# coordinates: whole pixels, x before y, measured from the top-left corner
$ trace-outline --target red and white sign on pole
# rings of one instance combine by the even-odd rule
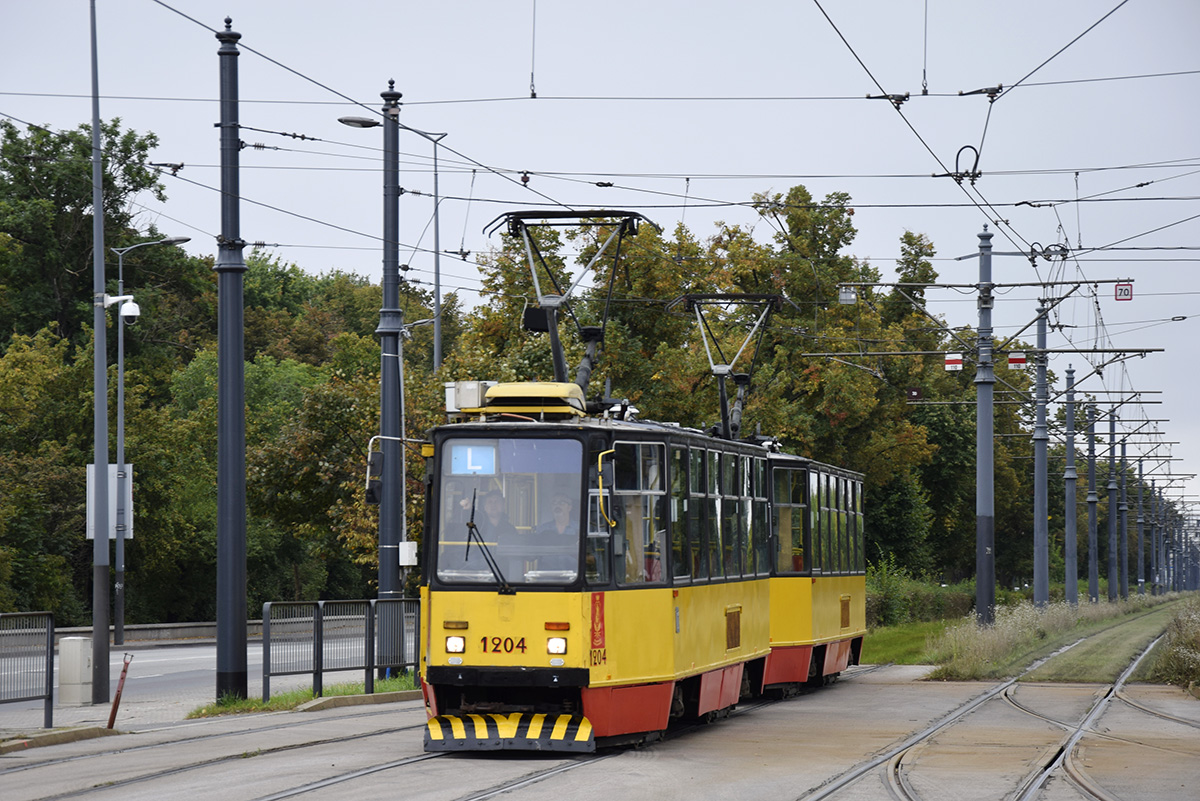
[[[945,353],[945,370],[950,371],[961,371],[963,366],[963,359],[961,353]]]
[[[1025,353],[1021,352],[1010,352],[1008,358],[1008,366],[1010,367],[1025,366],[1027,362]]]
[[[1117,283],[1115,286],[1115,300],[1120,301],[1131,301],[1133,298],[1133,283]]]

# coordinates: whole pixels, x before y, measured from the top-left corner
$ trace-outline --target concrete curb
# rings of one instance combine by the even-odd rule
[[[106,736],[123,734],[117,730],[99,727],[82,727],[69,729],[57,730],[30,736],[26,738],[6,740],[0,743],[0,755],[31,748],[69,743]]]
[[[421,700],[422,694],[420,690],[409,690],[357,695],[336,696],[317,698],[296,707],[294,711],[299,712],[316,711],[349,706],[379,704],[406,701]]]

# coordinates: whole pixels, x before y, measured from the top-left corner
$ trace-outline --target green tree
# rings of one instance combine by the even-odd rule
[[[0,350],[14,332],[31,336],[49,323],[58,336],[80,344],[92,315],[92,233],[91,128],[85,124],[72,131],[58,132],[32,126],[23,134],[13,123],[3,120],[0,124]],[[131,198],[147,192],[162,201],[166,197],[153,169],[147,165],[147,155],[157,144],[156,136],[121,130],[119,119],[102,124],[105,241],[114,241],[131,225]]]
[[[84,432],[90,426],[90,404],[77,404],[74,399],[85,396],[90,385],[90,352],[82,365],[73,359],[74,347],[46,329],[33,337],[15,335],[0,359],[0,431],[0,563],[9,567],[0,570],[0,601],[22,610],[50,610],[62,626],[83,622],[90,577],[90,548],[84,543],[84,464],[87,459],[80,445],[90,444]]]

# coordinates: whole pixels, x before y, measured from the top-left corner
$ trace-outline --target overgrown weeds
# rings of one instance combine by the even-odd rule
[[[949,627],[941,634],[928,639],[926,649],[928,660],[939,665],[930,678],[966,680],[993,678],[1010,674],[1032,661],[1038,655],[1067,642],[1072,634],[1095,623],[1143,611],[1179,596],[1136,596],[1124,601],[1073,606],[1066,603],[1054,603],[1040,609],[1027,602],[997,608],[993,626],[979,626],[972,616]]]
[[[1158,658],[1150,674],[1153,681],[1174,685],[1187,688],[1193,684],[1200,684],[1200,597],[1192,596],[1179,606],[1168,626],[1166,636],[1159,651]]]

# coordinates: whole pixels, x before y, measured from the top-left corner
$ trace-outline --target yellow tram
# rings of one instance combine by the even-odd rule
[[[462,410],[468,419],[435,428],[426,447],[428,495],[423,551],[421,684],[429,718],[424,739],[426,751],[505,749],[591,751],[600,745],[656,739],[676,718],[711,719],[725,714],[742,699],[828,680],[858,660],[865,631],[862,475],[779,452],[773,443],[723,438],[680,426],[625,420],[618,411],[590,412],[579,385],[558,381],[494,385],[479,408]]]
[[[720,388],[722,425],[711,432],[635,420],[626,403],[586,399],[586,390],[608,319],[607,306],[600,326],[576,326],[587,351],[570,383],[556,321],[574,287],[562,291],[538,249],[533,226],[600,225],[608,230],[589,267],[615,242],[614,278],[622,239],[646,219],[631,211],[513,211],[500,217],[511,236],[523,238],[538,304],[524,313],[527,329],[549,333],[555,381],[491,385],[482,396],[478,382],[449,385],[447,409],[457,421],[433,429],[427,448],[427,499],[423,544],[421,685],[429,717],[424,742],[428,751],[509,749],[591,751],[599,745],[655,739],[677,718],[710,719],[727,714],[741,699],[827,680],[858,661],[865,629],[862,476],[782,452],[771,439],[739,437],[742,403],[751,380],[728,364],[711,364]],[[701,323],[703,302],[762,304],[764,310],[750,332],[763,329],[777,296],[686,296]],[[730,409],[725,388],[730,376],[738,388],[737,403]],[[542,293],[539,275],[552,282],[556,293]]]

